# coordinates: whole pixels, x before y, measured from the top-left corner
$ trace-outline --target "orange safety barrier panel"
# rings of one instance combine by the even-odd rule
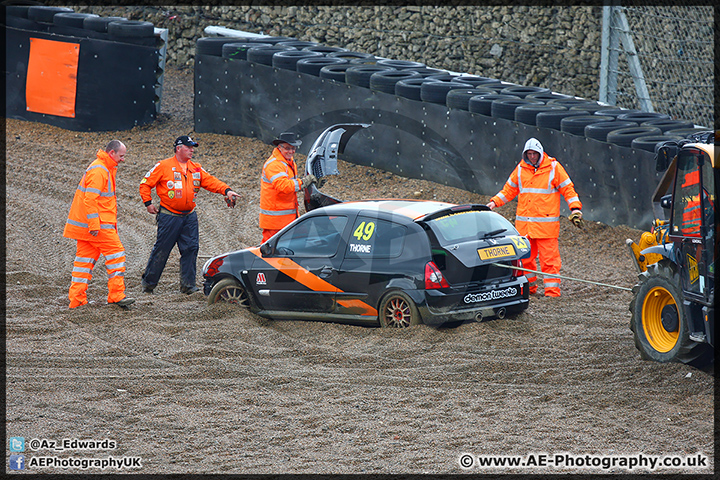
[[[30,38],[30,51],[28,65],[26,85],[26,107],[28,111],[65,117],[75,118],[75,105],[77,86],[77,76],[80,45],[76,43],[63,42],[34,38]]]

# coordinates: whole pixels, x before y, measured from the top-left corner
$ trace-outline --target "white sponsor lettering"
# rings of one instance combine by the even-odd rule
[[[494,290],[492,291],[466,295],[464,298],[464,303],[474,303],[494,300],[511,297],[517,295],[517,289],[513,287],[508,287],[507,289],[501,290]]]
[[[371,253],[371,245],[351,244],[349,246],[351,252],[358,253]]]

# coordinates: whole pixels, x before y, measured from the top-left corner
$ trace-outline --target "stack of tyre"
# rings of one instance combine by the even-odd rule
[[[102,17],[95,14],[77,13],[70,8],[38,5],[9,5],[5,7],[6,13],[5,24],[9,27],[46,33],[85,38],[95,38],[114,41],[152,46],[157,46],[156,42],[154,25],[150,22],[144,21],[132,21],[122,17]]]
[[[157,49],[158,55],[158,63],[155,73],[155,107],[159,110],[165,65],[166,41],[161,35],[156,35],[154,24],[146,21],[133,21],[123,17],[110,16],[106,17],[87,13],[76,13],[72,8],[40,5],[6,5],[5,10],[4,24],[8,27],[46,34],[52,34],[70,37],[106,40],[119,43],[151,47]]]
[[[658,143],[680,139],[702,130],[689,121],[671,119],[669,115],[618,108],[593,101],[553,92],[546,88],[519,85],[481,76],[453,73],[428,67],[422,63],[409,61],[378,58],[371,54],[332,47],[288,37],[256,36],[252,37],[208,37],[198,39],[196,53],[220,56],[230,59],[239,59],[300,72],[413,100],[438,104],[479,114],[557,130],[623,146],[653,151]]]

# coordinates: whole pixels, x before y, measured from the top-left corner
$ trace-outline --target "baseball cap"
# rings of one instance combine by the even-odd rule
[[[193,147],[197,147],[198,143],[193,140],[190,136],[180,136],[175,140],[174,145],[176,147],[182,145],[190,146]]]

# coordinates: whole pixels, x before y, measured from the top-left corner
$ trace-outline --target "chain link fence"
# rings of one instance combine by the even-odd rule
[[[621,11],[626,15],[630,29],[629,33],[633,40],[654,111],[665,113],[676,119],[690,120],[701,126],[714,127],[714,73],[715,67],[714,44],[715,39],[714,18],[714,6],[622,6]],[[630,72],[627,56],[621,53],[618,68],[617,105],[626,108],[639,108],[633,76]]]

